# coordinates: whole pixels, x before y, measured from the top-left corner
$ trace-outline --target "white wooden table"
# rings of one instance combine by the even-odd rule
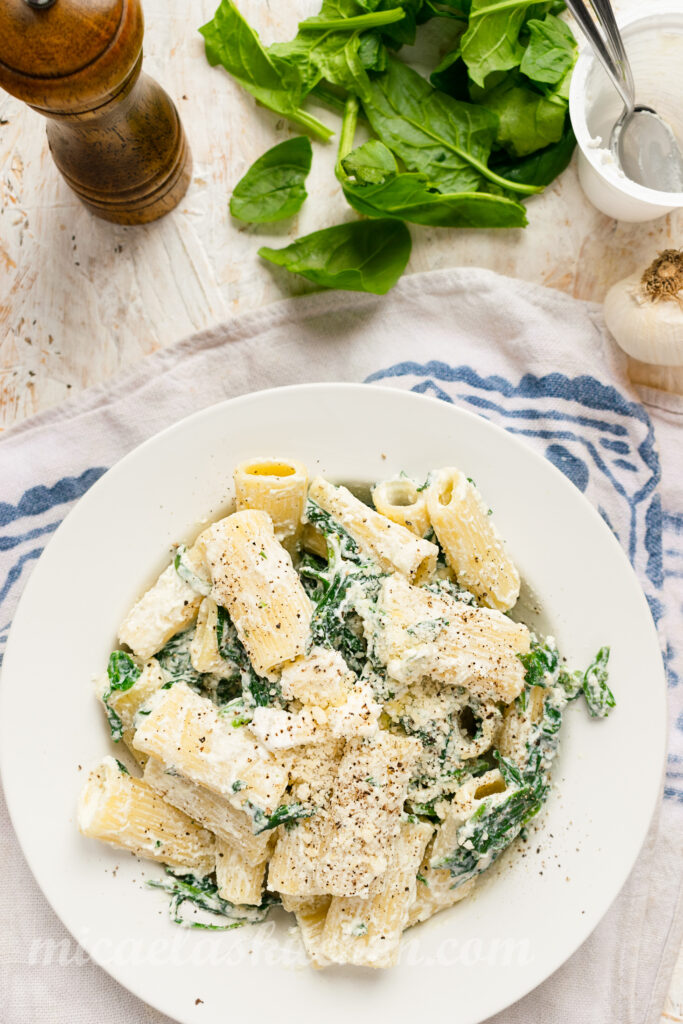
[[[240,226],[229,217],[228,200],[232,187],[259,153],[291,134],[288,125],[260,108],[221,70],[208,68],[197,27],[213,15],[215,0],[146,0],[145,66],[176,99],[195,159],[192,185],[179,208],[163,220],[142,228],[117,227],[93,218],[73,196],[50,161],[41,117],[0,92],[0,430],[9,426],[127,368],[147,354],[193,332],[285,296],[310,290],[308,284],[259,261],[257,247],[272,240],[276,243],[353,217],[332,175],[333,147],[316,145],[307,203],[297,217],[277,227]],[[466,231],[411,228],[414,242],[409,272],[459,265],[478,265],[565,291],[579,298],[601,301],[612,283],[648,263],[660,249],[683,245],[683,212],[642,226],[617,223],[594,210],[582,196],[574,164],[543,195],[528,202],[529,226],[523,231]],[[297,21],[317,9],[316,0],[241,0],[241,8],[267,41],[292,35]],[[633,379],[683,392],[683,374],[631,363]],[[681,958],[662,1021],[683,1021],[683,962]],[[445,50],[442,22],[427,39],[434,51]],[[616,5],[623,15],[639,10],[638,0],[624,0]],[[321,118],[334,125],[336,116],[321,108]]]

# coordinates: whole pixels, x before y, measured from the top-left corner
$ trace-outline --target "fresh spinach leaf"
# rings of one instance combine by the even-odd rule
[[[483,87],[489,74],[496,71],[505,71],[518,67],[524,55],[524,47],[519,38],[523,26],[532,8],[545,12],[548,6],[539,4],[534,0],[472,0],[468,27],[461,40],[462,57],[474,82]]]
[[[355,177],[357,182],[361,184],[382,184],[397,175],[398,167],[394,156],[388,148],[381,142],[373,139],[352,150],[348,155],[341,158],[341,164],[346,175]]]
[[[408,169],[426,174],[432,185],[445,193],[476,192],[484,178],[512,191],[527,193],[537,191],[535,187],[507,181],[488,168],[488,161],[498,128],[498,116],[481,106],[456,100],[435,89],[415,71],[396,59],[390,59],[386,73],[371,83],[371,100],[364,103],[365,112],[374,130],[384,144],[401,159]]]
[[[507,76],[505,81],[486,94],[481,103],[499,118],[496,134],[496,143],[512,156],[523,157],[556,143],[562,138],[566,114],[566,106],[551,101],[544,96],[522,84],[521,77]]]
[[[228,71],[263,105],[293,121],[323,140],[329,139],[333,132],[301,108],[301,103],[309,87],[302,77],[299,68],[264,49],[257,34],[243,18],[231,0],[222,0],[213,19],[200,28],[200,33],[204,36],[207,60],[212,65],[220,64]]]
[[[527,224],[526,212],[523,205],[507,197],[480,192],[445,194],[430,190],[425,175],[404,173],[383,184],[365,186],[349,184],[344,185],[344,193],[351,206],[359,212],[369,217],[390,217],[432,227],[469,228],[521,228]]]
[[[410,256],[411,241],[408,229],[402,223],[389,219],[373,221],[357,221],[341,224],[309,234],[280,249],[262,247],[258,253],[263,258],[324,287],[384,294],[392,288],[403,272]]]
[[[299,210],[307,197],[305,181],[311,167],[312,151],[310,140],[306,137],[300,136],[286,140],[271,148],[254,162],[235,187],[230,202],[230,210],[232,215],[246,222],[259,223],[278,221],[291,216]]]
[[[543,20],[532,19],[526,22],[530,37],[519,68],[527,77],[536,82],[554,84],[559,83],[573,67],[576,57],[577,45],[571,30],[567,24],[549,12]]]
[[[576,141],[570,124],[567,124],[562,137],[558,142],[520,160],[512,161],[505,155],[501,163],[495,162],[495,168],[501,175],[510,180],[519,181],[542,187],[549,185],[569,164],[575,147]]]
[[[469,78],[467,68],[462,58],[460,47],[458,46],[445,56],[430,75],[430,82],[436,88],[459,100],[469,101]]]

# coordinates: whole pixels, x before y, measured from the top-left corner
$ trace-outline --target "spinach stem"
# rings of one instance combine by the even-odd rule
[[[499,0],[499,2],[492,4],[488,7],[477,10],[470,13],[470,21],[480,17],[494,13],[498,11],[516,7],[532,6],[538,0]]]
[[[340,134],[336,166],[335,171],[338,180],[343,181],[346,176],[341,162],[352,151],[357,126],[359,107],[358,99],[350,94],[346,101]]]
[[[327,18],[313,17],[303,21],[297,26],[301,30],[312,31],[333,29],[347,31],[364,30],[391,24],[404,19],[405,11],[401,8],[396,8],[385,11],[379,11],[347,18]]]
[[[334,132],[317,119],[305,111],[301,107],[283,114],[284,117],[306,129],[313,135],[323,141],[327,142],[334,134]]]

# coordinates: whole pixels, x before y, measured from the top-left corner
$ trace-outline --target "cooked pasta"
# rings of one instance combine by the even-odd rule
[[[426,501],[431,524],[451,566],[459,581],[486,606],[504,612],[512,608],[518,600],[520,589],[520,577],[492,520],[491,513],[473,482],[457,469],[449,468],[440,470],[433,474],[428,488]]]
[[[219,928],[261,921],[275,902],[294,915],[309,961],[318,970],[336,963],[383,969],[398,963],[402,932],[468,898],[481,876],[515,841],[548,796],[562,717],[569,702],[583,692],[593,717],[604,717],[614,703],[605,671],[610,649],[603,647],[585,674],[566,671],[552,636],[542,640],[509,614],[519,595],[520,577],[473,483],[452,467],[431,471],[422,485],[402,474],[372,487],[373,508],[347,489],[317,477],[309,486],[307,468],[295,460],[274,458],[240,463],[234,471],[237,510],[204,528],[192,548],[178,547],[170,564],[129,613],[119,631],[123,648],[113,652],[96,688],[115,743],[122,740],[145,773],[138,778],[107,756],[89,775],[78,806],[81,832],[167,866],[172,880],[149,882],[171,896],[171,917],[178,925]],[[179,907],[190,902],[195,917],[182,917]]]
[[[308,486],[308,475],[306,467],[301,463],[294,460],[247,460],[236,467],[233,473],[237,511],[254,509],[266,512],[272,520],[276,538],[288,549],[294,546],[299,538],[303,527],[303,515]]]

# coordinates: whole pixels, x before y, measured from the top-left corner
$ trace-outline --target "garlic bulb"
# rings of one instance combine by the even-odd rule
[[[608,328],[621,348],[634,358],[646,363],[673,366],[683,365],[683,250],[664,250],[643,274],[635,273],[614,285],[609,291],[604,301],[604,316]]]

